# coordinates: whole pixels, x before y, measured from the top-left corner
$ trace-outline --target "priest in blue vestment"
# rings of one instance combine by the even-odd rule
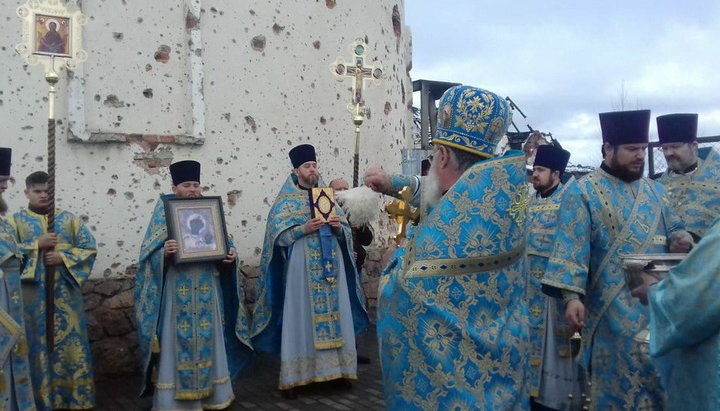
[[[135,307],[140,341],[139,352],[143,393],[154,383],[153,410],[218,409],[227,408],[234,398],[232,381],[249,361],[252,353],[248,331],[249,323],[244,302],[244,291],[238,278],[241,274],[237,265],[237,255],[231,241],[227,239],[229,254],[220,262],[190,262],[174,264],[173,258],[178,249],[178,240],[168,238],[164,201],[174,198],[184,199],[201,197],[200,174],[200,163],[190,160],[170,164],[173,194],[161,196],[157,202],[141,248],[140,260],[136,276]]]
[[[23,303],[20,275],[21,271],[22,252],[15,239],[14,231],[4,218],[8,208],[2,196],[7,188],[10,177],[12,152],[10,148],[0,147],[0,409],[12,411],[30,411],[36,409],[33,395],[28,358],[28,343],[26,337],[24,322]]]
[[[655,277],[644,274],[644,285],[633,290],[632,294],[645,304],[649,302],[650,314],[650,353],[661,368],[667,395],[666,410],[720,410],[720,297],[720,280],[720,219],[716,219],[700,241],[680,264],[670,270],[668,277],[659,282]]]
[[[352,230],[341,209],[336,207],[336,216],[330,216],[327,223],[311,213],[310,190],[321,183],[315,150],[312,145],[304,144],[293,148],[289,154],[293,169],[280,191],[269,212],[258,281],[258,297],[253,312],[253,322],[251,332],[253,345],[259,352],[280,353],[281,361],[279,387],[286,398],[297,398],[296,388],[311,383],[341,379],[344,386],[349,387],[349,380],[357,379],[357,360],[355,336],[367,327],[368,321],[358,273],[355,266],[352,247]]]
[[[698,148],[697,135],[698,114],[670,114],[657,117],[658,139],[669,168],[658,177],[658,181],[666,187],[671,209],[677,212],[695,241],[699,241],[714,220],[720,216],[720,153],[711,147]]]
[[[15,213],[8,220],[13,229],[25,259],[21,277],[31,373],[37,409],[41,410],[64,409],[92,409],[95,405],[95,391],[92,354],[89,342],[81,287],[91,274],[97,251],[94,237],[79,217],[66,210],[56,210],[53,233],[47,233],[47,216],[49,203],[48,188],[49,175],[41,170],[27,176],[25,194],[29,201],[27,208]],[[52,268],[55,276],[54,291],[55,304],[52,313],[54,317],[54,349],[52,353],[48,352],[46,324],[47,311],[45,305],[47,268]]]
[[[421,180],[412,176],[390,176],[378,169],[368,171],[364,183],[376,191],[395,196],[407,185],[420,201],[421,220],[391,257],[381,276],[379,284],[377,327],[386,403],[391,410],[468,410],[472,409],[493,410],[527,409],[529,405],[528,376],[528,313],[526,295],[526,221],[529,198],[524,154],[516,150],[498,158],[495,152],[498,141],[503,137],[511,120],[511,108],[505,99],[490,91],[468,86],[456,86],[446,91],[439,103],[437,132],[433,139],[434,148],[428,176]]]
[[[604,160],[599,168],[569,186],[563,195],[554,247],[542,281],[545,292],[564,299],[567,320],[576,331],[581,330],[584,342],[580,360],[586,373],[589,407],[598,410],[623,409],[663,409],[664,395],[656,368],[650,360],[645,346],[632,338],[648,325],[647,311],[633,302],[624,280],[620,256],[626,254],[663,253],[670,251],[680,252],[688,250],[692,240],[675,213],[670,210],[663,186],[642,176],[648,143],[650,110],[600,113]]]
[[[570,341],[573,331],[565,321],[562,300],[543,294],[541,282],[554,244],[554,236],[558,222],[558,215],[563,193],[574,178],[565,179],[564,173],[571,154],[555,143],[540,145],[536,150],[531,181],[535,190],[528,208],[528,305],[530,316],[530,331],[531,347],[529,360],[530,368],[530,393],[532,400],[532,408],[540,410],[568,410],[580,408],[582,372],[571,354]]]

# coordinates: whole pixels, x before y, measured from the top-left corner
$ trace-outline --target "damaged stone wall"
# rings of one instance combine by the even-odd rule
[[[338,56],[348,61],[353,55],[348,47],[357,37],[368,41],[369,55],[384,66],[384,80],[365,89],[363,95],[369,112],[362,127],[360,172],[380,164],[393,173],[401,169],[400,149],[412,146],[410,30],[404,25],[403,0],[313,1],[158,0],[150,2],[112,1],[81,2],[88,20],[84,33],[89,60],[76,72],[61,71],[57,97],[57,206],[80,215],[98,241],[98,258],[92,276],[83,289],[98,378],[134,370],[137,338],[132,319],[132,290],[139,249],[153,206],[161,194],[170,192],[169,163],[191,157],[203,163],[202,183],[204,194],[223,197],[227,227],[236,244],[246,278],[248,303],[254,303],[256,278],[268,210],[290,170],[287,153],[295,144],[314,143],[325,182],[339,176],[351,180],[355,130],[347,107],[352,97],[349,81],[337,82],[329,68]],[[13,49],[21,40],[20,20],[14,17],[15,9],[26,0],[0,0],[4,25],[0,26],[0,125],[0,145],[14,148],[13,173],[17,180],[4,195],[13,211],[25,206],[23,179],[31,172],[46,169],[47,86],[40,67],[27,67]],[[376,306],[379,261],[393,225],[385,217],[375,227],[376,241],[370,249],[362,281],[371,314]]]
[[[286,153],[296,144],[311,143],[317,146],[321,169],[326,181],[338,176],[351,179],[354,132],[347,106],[351,99],[350,82],[336,82],[328,67],[337,57],[352,58],[348,45],[357,37],[368,39],[369,54],[384,66],[385,78],[363,91],[369,113],[362,127],[361,173],[370,166],[382,165],[394,172],[400,169],[400,151],[410,140],[411,121],[410,44],[409,30],[403,25],[403,1],[370,1],[238,2],[231,0],[164,0],[149,2],[116,1],[82,2],[88,20],[84,33],[89,60],[75,73],[62,72],[57,101],[58,134],[57,205],[80,214],[98,240],[99,250],[93,278],[121,276],[134,266],[151,211],[160,194],[171,191],[167,166],[170,162],[194,157],[202,162],[204,194],[223,196],[228,230],[233,233],[243,265],[258,265],[267,211],[290,168]],[[22,179],[30,172],[45,168],[47,89],[40,67],[26,67],[13,49],[20,40],[20,22],[12,13],[23,1],[0,0],[6,18],[0,29],[0,65],[4,78],[0,85],[0,145],[14,148],[14,174],[19,181],[6,192],[12,210],[24,206]]]

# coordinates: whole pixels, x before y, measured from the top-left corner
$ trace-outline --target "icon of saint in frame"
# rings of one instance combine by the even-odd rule
[[[71,19],[66,17],[62,17],[39,14],[36,14],[34,31],[35,35],[35,39],[34,54],[62,57],[67,58],[71,57],[70,31]]]

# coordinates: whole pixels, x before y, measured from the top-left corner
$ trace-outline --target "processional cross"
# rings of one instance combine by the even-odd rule
[[[362,93],[366,83],[365,80],[372,81],[377,81],[381,79],[383,75],[383,69],[381,65],[376,62],[371,66],[366,66],[365,61],[367,57],[367,45],[363,39],[357,39],[351,45],[353,56],[352,62],[347,62],[340,57],[329,67],[339,82],[349,79],[353,80],[352,87],[353,95],[351,103],[348,105],[348,109],[352,114],[352,118],[356,133],[355,144],[353,179],[353,187],[357,187],[358,183],[360,127],[362,125],[365,115],[365,104]]]
[[[410,188],[406,186],[399,193],[400,199],[395,200],[386,206],[386,212],[395,220],[398,225],[397,233],[393,238],[398,246],[407,236],[407,225],[412,222],[415,226],[419,220],[419,210],[411,205],[412,195]]]
[[[45,79],[49,86],[47,163],[48,171],[48,195],[47,232],[54,233],[55,219],[55,170],[56,166],[55,149],[55,103],[56,85],[60,79],[55,69],[56,58],[62,61],[68,70],[76,70],[87,58],[87,54],[82,48],[82,26],[87,22],[76,1],[70,1],[67,5],[59,0],[29,0],[26,4],[17,8],[17,15],[23,20],[22,35],[23,42],[15,46],[16,50],[28,65],[42,64],[45,69]],[[46,267],[45,292],[46,339],[48,352],[52,354],[54,347],[55,270],[51,267]]]

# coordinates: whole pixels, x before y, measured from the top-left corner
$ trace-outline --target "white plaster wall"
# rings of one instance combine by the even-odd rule
[[[200,1],[201,58],[204,135],[203,145],[149,144],[131,136],[128,142],[93,143],[68,141],[68,110],[84,113],[87,132],[129,134],[199,134],[193,127],[192,75],[188,58],[189,37],[185,30],[188,5],[199,2],[188,0],[155,0],[151,2],[121,0],[82,2],[89,20],[85,30],[85,47],[90,57],[82,72],[83,97],[68,105],[67,74],[61,74],[58,97],[58,205],[84,217],[100,245],[94,277],[123,274],[135,263],[153,204],[160,194],[171,191],[167,167],[150,168],[139,158],[198,159],[203,163],[202,179],[206,195],[221,195],[225,200],[226,221],[244,265],[258,265],[267,212],[290,169],[287,153],[295,144],[312,143],[318,150],[320,166],[326,181],[339,175],[351,180],[355,130],[346,107],[351,99],[350,82],[337,83],[328,66],[339,56],[352,57],[347,47],[356,37],[368,37],[370,54],[384,65],[385,80],[366,89],[363,95],[372,113],[362,126],[361,173],[371,165],[383,165],[392,172],[400,170],[400,149],[411,143],[411,131],[410,34],[405,22],[402,0],[350,0],[258,1],[214,0]],[[15,184],[5,193],[12,210],[25,205],[22,180],[31,172],[45,168],[47,89],[40,67],[27,67],[13,49],[20,40],[20,21],[13,12],[22,1],[0,0],[0,126],[0,145],[13,147]],[[171,47],[168,63],[157,62],[153,55],[162,44]],[[264,49],[253,48],[252,39],[257,36],[265,37]],[[104,104],[111,94],[126,105]],[[238,193],[234,207],[226,201],[230,192]],[[401,22],[394,27],[392,18],[394,5]],[[150,87],[154,90],[151,99],[142,93]]]

